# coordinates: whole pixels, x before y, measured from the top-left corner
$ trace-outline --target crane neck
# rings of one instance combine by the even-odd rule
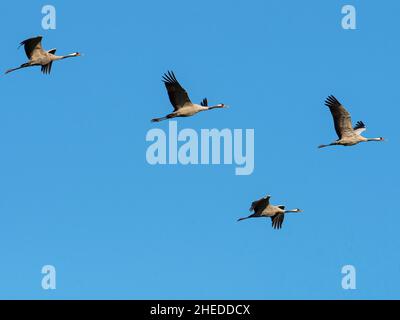
[[[214,106],[206,107],[208,111],[209,110],[219,108],[223,108],[223,106],[219,105]]]
[[[76,57],[77,55],[76,53],[72,53],[67,55],[61,56],[54,55],[53,57],[53,60],[60,60],[69,58]]]
[[[301,212],[301,210],[299,209],[293,209],[291,210],[285,210],[285,213],[294,213]]]

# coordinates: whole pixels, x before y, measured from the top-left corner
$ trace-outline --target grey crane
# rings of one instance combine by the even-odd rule
[[[59,56],[55,55],[56,49],[45,51],[42,47],[41,40],[42,42],[42,36],[39,36],[25,40],[20,43],[20,47],[24,45],[25,52],[29,60],[27,63],[25,63],[18,67],[7,70],[5,74],[24,68],[35,66],[41,66],[41,71],[45,74],[50,74],[53,62],[64,59],[73,57],[82,56],[79,52],[72,53],[64,56]]]
[[[334,121],[334,127],[339,139],[329,144],[325,145],[320,145],[319,148],[338,145],[347,146],[352,146],[357,144],[361,142],[378,141],[384,141],[384,138],[381,137],[377,138],[365,138],[360,134],[366,130],[365,124],[361,121],[358,121],[354,127],[352,127],[352,122],[350,114],[340,102],[331,94],[325,101],[325,105],[329,107],[331,113]]]
[[[203,111],[210,110],[218,108],[226,108],[227,106],[223,103],[212,106],[208,106],[208,102],[207,98],[203,99],[200,104],[196,104],[192,103],[186,91],[180,84],[177,80],[173,71],[168,71],[163,77],[162,79],[166,87],[169,99],[174,109],[172,113],[160,118],[155,118],[150,121],[155,122],[159,122],[163,120],[178,117],[187,117],[192,116],[198,113]]]
[[[272,221],[272,227],[275,229],[280,229],[283,223],[285,214],[288,213],[297,213],[303,211],[299,209],[286,210],[284,205],[280,205],[276,206],[270,204],[270,200],[271,196],[269,195],[253,202],[249,210],[254,213],[246,217],[240,218],[237,220],[240,221],[251,218],[266,217],[270,217]]]

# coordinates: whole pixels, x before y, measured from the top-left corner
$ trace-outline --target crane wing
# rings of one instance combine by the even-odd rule
[[[52,67],[52,65],[53,61],[49,62],[48,64],[41,67],[41,72],[42,70],[43,74],[50,74]],[[48,53],[53,55],[55,54],[57,49],[55,48],[52,49],[47,51]]]
[[[53,64],[52,60],[51,62],[47,64],[42,66],[41,69],[42,73],[45,74],[50,74],[52,66],[52,62]]]
[[[253,201],[249,210],[249,211],[253,211],[257,213],[258,211],[262,210],[269,205],[269,202],[270,196],[267,196],[255,201]]]
[[[272,223],[272,227],[275,229],[281,229],[284,219],[284,214],[277,214],[271,217]]]
[[[37,36],[39,37],[30,38],[25,40],[20,43],[20,46],[24,45],[25,52],[27,56],[30,60],[33,58],[37,57],[44,54],[45,52],[43,49],[41,44],[42,36]]]
[[[359,135],[366,130],[366,126],[365,125],[362,121],[358,121],[354,127],[353,129],[355,134]]]
[[[331,94],[325,101],[325,105],[328,106],[333,117],[335,130],[340,140],[343,136],[350,136],[354,134],[352,126],[350,113],[346,110],[344,106]]]
[[[181,108],[186,104],[192,104],[190,99],[186,91],[180,84],[177,80],[173,72],[172,71],[168,71],[162,78],[167,90],[170,101],[175,111]]]

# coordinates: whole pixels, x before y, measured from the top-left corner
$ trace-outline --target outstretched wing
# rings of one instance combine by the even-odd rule
[[[51,62],[47,64],[42,66],[41,69],[42,73],[45,74],[50,74],[52,66],[52,63],[54,62]]]
[[[25,40],[20,43],[20,46],[24,45],[25,52],[27,56],[30,60],[33,58],[37,57],[44,54],[45,52],[43,49],[41,44],[42,36],[37,36],[39,37],[30,38]]]
[[[272,223],[272,227],[275,229],[281,229],[284,219],[284,214],[282,213],[278,214],[277,214],[271,217]]]
[[[175,111],[181,108],[186,104],[192,104],[188,95],[185,89],[180,85],[172,71],[168,71],[162,78],[167,90],[170,101]]]
[[[201,106],[208,106],[208,102],[207,98],[204,98],[201,103]]]
[[[45,65],[41,67],[41,71],[45,74],[50,74],[52,66],[53,61],[51,61],[51,62],[46,65]],[[55,54],[57,49],[55,48],[52,49],[47,51],[48,53],[53,55]]]
[[[269,205],[269,202],[270,196],[268,196],[252,202],[251,206],[249,209],[249,211],[253,211],[257,213],[258,211],[262,210]]]
[[[366,130],[366,126],[365,125],[362,121],[358,121],[354,127],[353,129],[355,134],[359,135]]]
[[[346,136],[352,136],[354,133],[352,126],[350,113],[346,110],[344,106],[331,94],[325,101],[325,105],[328,106],[333,117],[335,130],[339,138],[340,139]]]

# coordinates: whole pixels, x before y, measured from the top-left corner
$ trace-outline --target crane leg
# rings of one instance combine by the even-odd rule
[[[167,116],[159,118],[155,118],[150,121],[152,122],[159,122],[164,120],[173,118],[177,116],[176,114],[172,113],[170,114],[167,115]]]
[[[25,63],[20,66],[19,67],[10,69],[5,72],[5,74],[7,74],[14,71],[27,67],[32,66],[28,63]]]

